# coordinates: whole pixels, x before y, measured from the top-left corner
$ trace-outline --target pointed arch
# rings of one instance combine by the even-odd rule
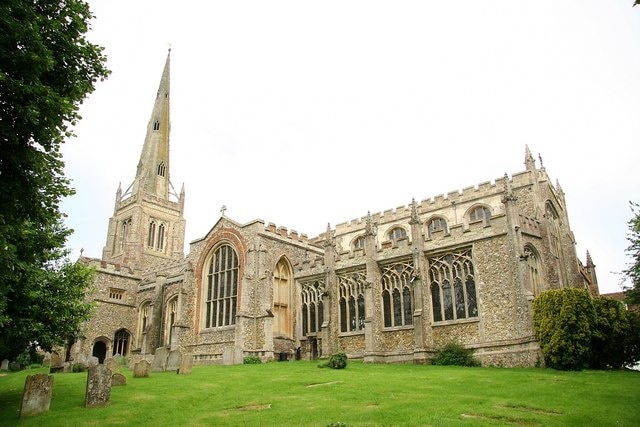
[[[114,335],[112,355],[116,355],[127,356],[131,342],[131,334],[127,329],[123,328],[116,331]]]
[[[143,345],[144,335],[147,329],[151,323],[151,316],[152,312],[151,307],[151,300],[146,300],[139,305],[138,312],[138,319],[137,336],[138,346],[140,349]]]
[[[274,336],[281,336],[292,337],[292,313],[291,309],[292,305],[292,285],[293,277],[291,265],[288,259],[283,255],[275,265],[273,277],[273,307],[272,312],[274,316],[273,321],[273,332]]]
[[[164,344],[168,347],[173,348],[172,342],[174,337],[174,333],[173,328],[176,322],[178,314],[178,295],[174,295],[167,300],[165,313],[164,326]]]
[[[534,297],[540,294],[543,289],[542,279],[542,264],[538,250],[532,244],[526,244],[524,248],[524,256],[527,265],[526,272],[527,276],[525,282],[527,289]]]

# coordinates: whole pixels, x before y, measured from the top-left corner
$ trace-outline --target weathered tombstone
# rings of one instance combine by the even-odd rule
[[[113,386],[120,386],[125,385],[127,384],[127,380],[125,376],[121,373],[117,372],[112,375],[112,379],[111,384]]]
[[[85,404],[86,407],[95,407],[104,406],[109,403],[112,383],[112,374],[108,367],[104,365],[100,365],[96,366],[92,366],[88,370]]]
[[[28,375],[26,378],[20,412],[20,418],[35,415],[49,411],[52,393],[54,376],[46,374],[36,374],[34,375]]]
[[[126,357],[123,356],[119,354],[117,354],[112,357],[112,358],[119,366],[123,366],[121,365],[126,364]]]
[[[181,358],[180,368],[179,366],[178,373],[181,374],[186,375],[191,374],[192,370],[193,362],[193,355],[191,354],[183,354]]]
[[[5,370],[5,371],[9,369],[8,367],[9,365],[9,360],[7,359],[3,359],[0,365],[0,370]]]
[[[88,358],[88,363],[86,364],[90,367],[92,366],[96,366],[99,364],[99,360],[98,357],[94,356],[92,356]]]
[[[50,373],[61,372],[64,370],[64,361],[61,355],[55,352],[54,351],[51,355],[50,364]]]
[[[112,373],[118,372],[120,367],[119,363],[118,362],[115,358],[110,358],[106,360],[104,364],[110,369]]]
[[[166,366],[166,370],[169,371],[175,371],[179,369],[181,362],[181,354],[179,350],[173,350],[168,353]]]
[[[166,347],[161,347],[156,349],[152,365],[152,371],[163,371],[166,369],[167,359],[169,351]]]
[[[133,374],[134,378],[143,377],[148,377],[150,372],[151,364],[146,360],[142,360],[134,364]]]

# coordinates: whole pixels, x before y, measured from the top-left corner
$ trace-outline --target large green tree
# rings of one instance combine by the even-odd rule
[[[630,244],[626,251],[632,259],[628,267],[624,272],[625,278],[629,280],[631,284],[624,286],[626,301],[630,304],[640,304],[640,206],[636,203],[630,201],[630,205],[633,216],[628,222],[629,231],[627,238]]]
[[[0,357],[13,357],[35,342],[46,348],[63,343],[88,315],[88,307],[83,301],[82,295],[90,282],[90,274],[82,266],[70,264],[66,259],[65,242],[71,231],[64,224],[64,215],[59,208],[60,199],[74,193],[63,171],[64,165],[60,150],[61,144],[72,135],[72,128],[79,118],[78,109],[84,98],[94,90],[94,84],[108,75],[103,49],[87,40],[86,35],[92,15],[87,4],[79,0],[3,0],[0,4]]]

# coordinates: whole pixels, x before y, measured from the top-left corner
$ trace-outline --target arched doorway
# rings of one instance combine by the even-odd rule
[[[98,358],[98,363],[102,364],[104,361],[106,357],[106,353],[107,349],[106,343],[103,341],[96,341],[93,346],[92,355],[93,356]]]

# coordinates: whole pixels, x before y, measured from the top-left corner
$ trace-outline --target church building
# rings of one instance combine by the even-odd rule
[[[119,186],[101,258],[81,257],[80,261],[96,269],[91,299],[96,305],[93,316],[68,352],[74,360],[103,359],[119,354],[133,361],[152,358],[157,349],[163,348],[193,355],[194,364],[239,364],[250,355],[266,360],[323,357],[339,351],[366,362],[399,362],[428,363],[438,347],[453,341],[472,349],[484,365],[509,366],[534,366],[541,361],[540,349],[533,332],[532,301],[542,290],[577,286],[598,295],[595,267],[588,253],[584,264],[577,258],[573,233],[570,228],[564,193],[524,147],[524,170],[454,192],[344,222],[315,237],[257,220],[242,225],[223,214],[206,235],[190,243],[185,256],[184,187],[177,193],[170,181],[170,56],[166,61],[133,183],[124,190]]]

